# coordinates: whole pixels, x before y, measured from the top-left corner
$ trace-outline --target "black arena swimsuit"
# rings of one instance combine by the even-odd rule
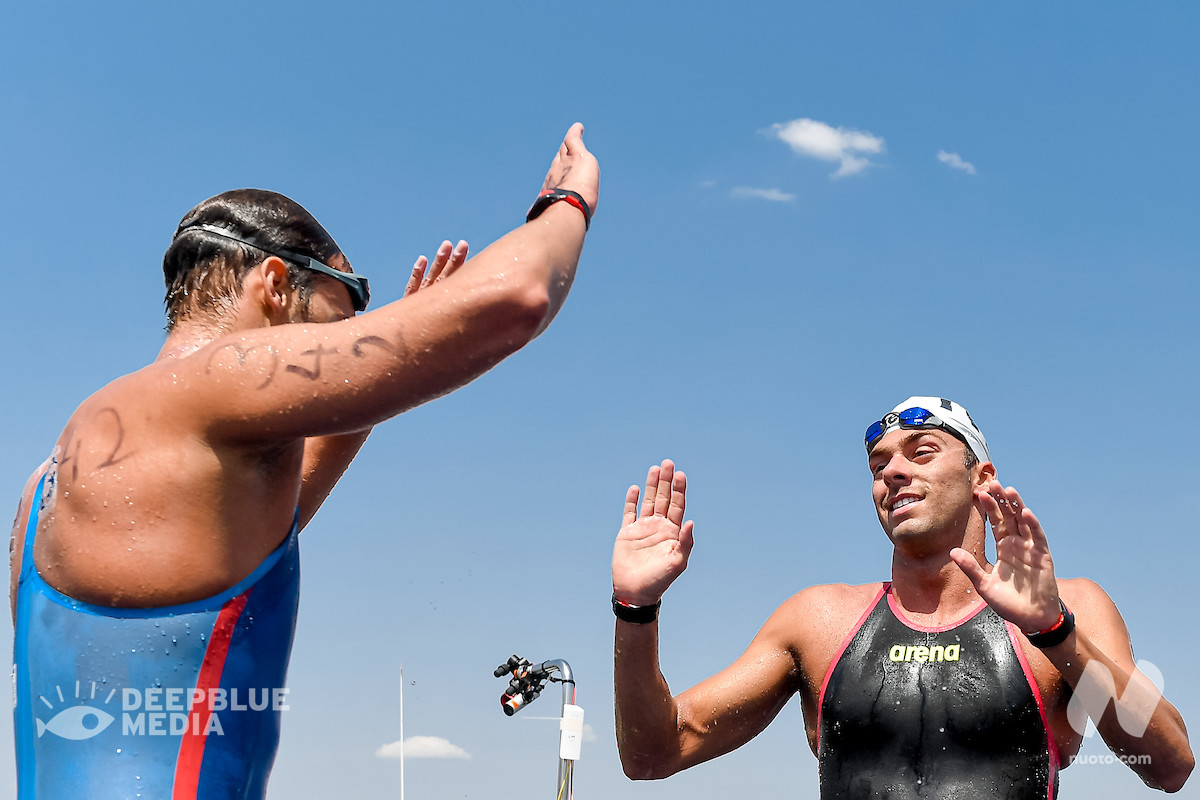
[[[1042,698],[1020,647],[1017,631],[984,603],[952,625],[930,629],[905,620],[897,610],[887,582],[837,654],[822,687],[818,718],[820,794],[821,800],[960,800],[1052,800],[1057,796],[1059,755],[1050,736]]]

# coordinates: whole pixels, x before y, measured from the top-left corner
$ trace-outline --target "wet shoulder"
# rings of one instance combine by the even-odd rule
[[[791,637],[802,661],[818,672],[824,672],[820,665],[829,663],[844,640],[852,631],[858,621],[880,594],[883,584],[875,582],[861,585],[827,584],[808,587],[789,598],[776,612],[772,619],[778,618],[778,624],[786,625],[793,633]]]
[[[815,716],[820,687],[842,645],[851,634],[858,622],[878,598],[883,587],[881,582],[860,585],[830,584],[812,586],[792,596],[781,606],[772,619],[777,624],[788,627],[792,632],[790,642],[801,671],[801,697],[811,735],[815,735]]]

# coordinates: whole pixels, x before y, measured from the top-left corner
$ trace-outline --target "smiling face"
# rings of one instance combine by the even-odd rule
[[[967,448],[960,440],[938,429],[894,429],[880,439],[870,454],[868,462],[873,478],[872,495],[878,517],[885,532],[896,546],[928,548],[944,551],[961,544],[973,520],[983,532],[983,519],[973,506],[974,489],[995,473],[990,461],[966,467]]]

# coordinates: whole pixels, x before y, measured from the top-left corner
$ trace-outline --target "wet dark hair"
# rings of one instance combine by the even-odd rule
[[[166,289],[165,303],[168,332],[180,320],[192,315],[217,313],[240,296],[242,281],[250,270],[270,255],[251,245],[245,245],[195,227],[209,225],[228,230],[232,235],[270,248],[289,250],[327,263],[341,251],[334,240],[307,210],[286,196],[266,190],[240,189],[226,192],[203,201],[183,217],[163,258],[163,270]],[[306,269],[293,269],[288,273],[302,303],[308,303],[315,274]]]

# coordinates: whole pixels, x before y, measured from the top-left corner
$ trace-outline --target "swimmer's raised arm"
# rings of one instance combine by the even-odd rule
[[[570,288],[584,241],[584,214],[565,201],[551,205],[533,221],[518,227],[456,270],[403,299],[355,317],[347,308],[331,309],[327,324],[274,324],[221,337],[189,357],[148,367],[171,397],[160,412],[168,419],[204,423],[203,435],[211,441],[250,442],[355,432],[448,392],[478,376],[539,334],[555,316]],[[594,209],[598,194],[599,168],[582,142],[582,125],[572,126],[551,165],[543,186],[574,190]],[[291,297],[287,263],[272,255],[254,267],[243,283],[243,292],[257,301],[246,313],[263,313],[275,323],[288,320]]]
[[[639,491],[637,486],[630,486],[626,495],[621,526],[614,548],[612,566],[614,594],[619,601],[639,606],[651,606],[657,604],[668,587],[686,568],[693,543],[693,521],[684,522],[686,502],[686,475],[681,471],[676,471],[672,461],[666,460],[659,466],[651,466],[648,472],[640,513],[638,506]]]
[[[1062,624],[1069,632],[1057,643],[1039,645],[1039,649],[1063,677],[1107,745],[1122,757],[1147,785],[1171,792],[1181,789],[1196,763],[1180,713],[1134,664],[1129,634],[1116,606],[1099,585],[1081,578],[1057,581],[1046,535],[1039,521],[1014,488],[1006,488],[993,478],[975,492],[975,503],[989,521],[997,547],[996,564],[985,567],[963,548],[952,549],[950,556],[997,613],[1023,631],[1048,631]],[[1078,717],[1058,726],[1070,735],[1068,753],[1077,749],[1087,719]],[[1073,622],[1060,614],[1063,603],[1072,614]]]
[[[789,639],[791,612],[785,608],[773,615],[741,657],[723,671],[674,697],[658,665],[658,620],[629,621],[618,614],[615,633],[614,662],[616,729],[621,762],[626,775],[635,779],[662,778],[735,749],[762,731],[796,691],[798,674]],[[692,521],[684,522],[686,478],[669,460],[649,469],[640,511],[636,485],[627,491],[622,524],[614,549],[613,564],[614,603],[641,607],[655,606],[669,585],[684,571],[692,546]]]

